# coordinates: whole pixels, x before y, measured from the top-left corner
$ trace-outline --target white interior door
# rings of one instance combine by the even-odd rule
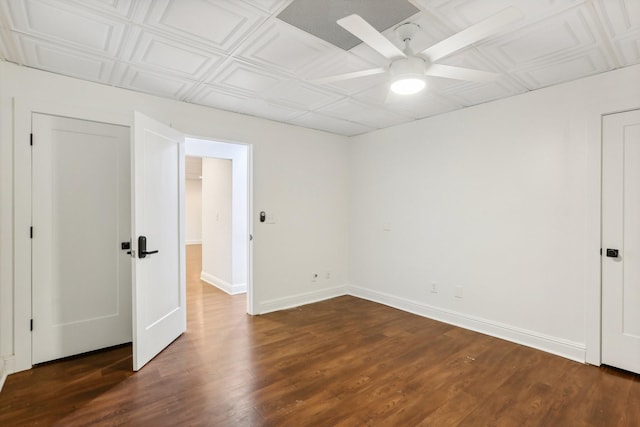
[[[602,262],[602,363],[640,373],[640,110],[627,112],[605,116],[603,120],[603,141],[602,240],[603,247]]]
[[[184,217],[184,134],[139,113],[135,113],[133,151],[133,180],[132,184],[134,253],[133,258],[133,368],[138,370],[154,357],[186,330],[186,307]],[[146,237],[146,250],[153,253],[145,255],[140,244],[140,236]]]
[[[130,130],[126,127],[33,113],[32,120],[33,143],[32,152],[33,172],[32,309],[33,321],[32,344],[32,363],[38,363],[132,341],[131,303],[131,264],[129,256],[121,248],[121,242],[129,241],[131,220],[130,197]]]

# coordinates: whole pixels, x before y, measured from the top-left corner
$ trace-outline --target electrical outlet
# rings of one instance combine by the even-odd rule
[[[438,286],[436,282],[432,282],[430,292],[433,293],[438,293],[439,291]]]
[[[456,286],[455,289],[455,297],[461,299],[463,298],[463,290],[464,290],[463,286]]]
[[[327,271],[325,274],[325,279],[327,280],[331,280],[331,272]]]
[[[318,273],[313,273],[312,276],[312,282],[314,282],[314,283],[318,281],[319,275]]]

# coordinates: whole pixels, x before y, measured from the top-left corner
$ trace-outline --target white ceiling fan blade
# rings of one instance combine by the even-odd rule
[[[337,21],[338,24],[368,45],[382,55],[388,59],[393,59],[407,56],[396,46],[361,17],[356,14],[352,14]]]
[[[465,80],[479,82],[490,82],[496,80],[500,75],[500,74],[478,70],[438,64],[433,64],[426,70],[425,74],[429,76],[434,76],[460,80]]]
[[[419,53],[427,56],[432,63],[461,49],[479,41],[498,31],[502,27],[514,21],[522,16],[518,10],[512,7],[508,7],[502,11],[428,48]]]
[[[321,84],[329,83],[351,79],[356,78],[379,74],[386,72],[387,70],[383,68],[374,68],[370,69],[352,72],[341,74],[333,75],[311,80],[311,82]]]

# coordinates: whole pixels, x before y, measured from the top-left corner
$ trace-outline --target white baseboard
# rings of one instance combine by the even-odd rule
[[[13,356],[11,357],[0,357],[0,391],[1,391],[6,380],[9,374],[13,373],[13,364],[14,360]]]
[[[243,293],[246,293],[247,286],[246,283],[234,284],[229,283],[213,275],[203,271],[201,273],[200,279],[205,282],[221,290],[230,295],[235,295]]]
[[[262,314],[313,303],[332,298],[349,294],[348,293],[346,285],[333,288],[318,290],[300,294],[258,302],[256,313],[258,314]]]
[[[381,292],[371,290],[353,285],[348,285],[349,294],[361,298],[386,305],[418,315],[478,332],[537,349],[583,363],[586,361],[586,348],[584,344],[574,342],[538,333],[493,321],[432,306]]]
[[[202,240],[186,240],[185,244],[188,245],[198,245],[202,244]]]

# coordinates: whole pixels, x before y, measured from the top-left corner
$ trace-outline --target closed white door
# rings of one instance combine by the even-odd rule
[[[602,363],[630,371],[640,373],[640,110],[605,116],[603,120],[602,243]]]
[[[185,265],[184,211],[184,134],[139,113],[135,113],[133,151],[133,234],[135,241],[133,263],[133,319],[134,323],[133,348],[133,367],[136,371],[140,369],[186,330],[186,288]]]
[[[33,307],[32,360],[34,364],[132,341],[131,289],[131,261],[120,243],[130,241],[131,210],[130,193],[130,129],[126,127],[33,113],[32,120],[33,204],[32,277]]]

